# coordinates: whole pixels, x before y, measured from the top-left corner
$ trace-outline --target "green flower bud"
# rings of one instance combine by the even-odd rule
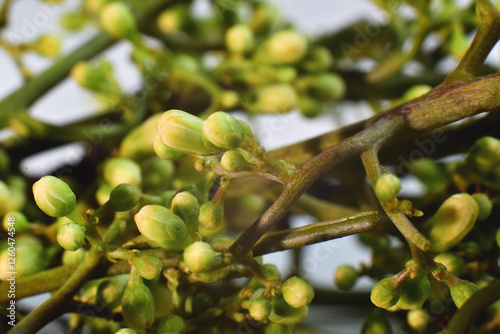
[[[47,267],[48,262],[42,242],[36,237],[30,234],[23,234],[16,237],[15,253],[16,261],[15,271],[17,272],[17,277],[25,277],[43,270]],[[12,258],[12,249],[9,250],[9,246],[6,239],[4,242],[0,243],[0,279],[5,280],[9,278],[7,274],[8,272],[12,272],[12,268],[9,268],[8,258]]]
[[[131,328],[137,330],[142,330],[152,325],[155,319],[155,307],[154,298],[149,288],[143,284],[141,276],[131,274],[130,279],[121,300],[122,310],[125,323]]]
[[[257,321],[263,321],[267,319],[271,313],[273,307],[271,302],[267,299],[263,297],[260,297],[254,300],[253,300],[251,304],[250,303],[249,313],[252,318]]]
[[[162,270],[162,261],[158,257],[151,255],[140,255],[132,257],[132,262],[135,266],[138,272],[143,278],[148,280],[152,280],[158,277]]]
[[[238,172],[246,170],[251,169],[252,165],[259,163],[259,161],[249,153],[243,150],[238,148],[233,150],[226,151],[222,157],[220,163],[221,167],[230,172]]]
[[[172,200],[171,204],[171,208],[172,212],[181,218],[186,223],[188,230],[193,232],[193,233],[198,231],[198,218],[200,207],[198,201],[195,196],[185,190],[184,192],[177,193]]]
[[[134,161],[130,159],[124,158],[112,158],[106,160],[103,166],[103,174],[104,180],[108,183],[113,187],[115,187],[123,183],[129,184],[136,187],[140,187],[141,185],[142,179],[140,166]]]
[[[96,200],[98,204],[102,206],[103,205],[107,202],[109,201],[110,196],[111,192],[114,188],[110,185],[106,183],[101,183],[99,185],[95,195]]]
[[[393,306],[397,304],[398,301],[401,294],[401,288],[397,287],[392,277],[383,279],[375,284],[372,290],[370,298],[373,304],[381,308],[388,309]]]
[[[184,4],[179,4],[163,11],[159,15],[156,22],[159,29],[163,34],[169,35],[177,32],[181,30],[189,23],[190,17],[189,10],[189,6]]]
[[[424,329],[427,327],[429,320],[429,315],[425,310],[421,309],[415,309],[417,310],[412,310],[407,313],[407,322],[410,327],[415,330],[419,331]]]
[[[57,240],[59,244],[65,249],[71,251],[75,251],[80,248],[83,244],[85,240],[85,230],[79,225],[75,223],[69,223],[64,225],[63,225],[58,229],[57,236]]]
[[[143,188],[150,192],[159,192],[165,190],[170,184],[174,176],[175,172],[175,167],[173,162],[171,161],[158,158],[154,158],[146,167],[144,172],[143,183]]]
[[[185,263],[189,270],[195,273],[203,272],[209,270],[212,266],[214,262],[215,256],[215,252],[209,244],[204,242],[199,241],[193,243],[185,249],[183,257]]]
[[[71,251],[67,250],[64,251],[62,257],[62,261],[63,265],[69,265],[73,264],[80,263],[85,259],[86,250],[84,248],[80,248],[75,251]]]
[[[88,20],[86,15],[82,12],[69,12],[64,14],[61,18],[60,23],[63,29],[73,32],[80,31],[86,24]]]
[[[156,137],[153,144],[154,151],[159,158],[169,160],[176,160],[185,156],[186,154],[178,151],[166,145],[162,142],[160,137]]]
[[[107,278],[98,284],[97,288],[96,297],[98,304],[114,307],[120,301],[123,295],[125,288],[127,287],[130,276],[129,274],[121,274],[123,275],[118,275]]]
[[[224,112],[216,112],[211,114],[203,124],[202,131],[205,138],[217,147],[227,150],[234,149],[239,147],[251,145],[253,136],[250,130],[250,133],[246,132],[248,127],[243,127],[240,121],[236,119],[232,116]]]
[[[219,269],[211,270],[205,272],[192,274],[197,280],[203,283],[210,284],[216,283],[217,282],[223,279],[228,275],[231,266],[227,266]]]
[[[289,305],[284,299],[283,295],[279,292],[272,300],[273,309],[271,313],[268,318],[271,322],[283,325],[297,324],[303,321],[307,318],[308,312],[308,306],[298,307],[300,308],[295,308]]]
[[[2,226],[5,231],[12,231],[12,228],[14,228],[16,233],[20,233],[24,232],[29,231],[30,227],[30,223],[24,214],[18,211],[10,211],[5,214],[2,221]]]
[[[100,12],[100,23],[105,30],[116,39],[126,39],[133,40],[137,35],[137,28],[135,20],[129,8],[123,2],[112,2],[103,7]]]
[[[381,309],[375,309],[370,313],[368,317],[363,324],[361,330],[361,334],[392,334],[393,332],[390,323],[385,315]]]
[[[293,30],[283,30],[272,35],[262,43],[256,53],[256,59],[261,62],[275,65],[288,64],[292,64],[296,63],[304,57],[306,53],[308,45],[308,42],[305,36]]]
[[[477,204],[471,196],[464,193],[451,196],[447,199],[433,216],[425,223],[424,228],[432,244],[432,250],[435,252],[443,252],[451,248],[461,241],[469,232],[473,227],[478,216],[479,208]]]
[[[244,103],[249,111],[259,113],[285,113],[295,108],[298,104],[298,96],[294,88],[288,84],[272,84],[270,85],[262,86],[252,89],[244,100]]]
[[[179,316],[174,314],[170,314],[160,319],[158,326],[158,333],[183,333],[185,329],[185,324],[183,319]]]
[[[61,48],[61,43],[60,39],[52,35],[42,35],[33,43],[32,47],[34,51],[43,57],[48,57],[52,58],[58,56],[60,52]]]
[[[173,293],[166,284],[159,280],[154,280],[149,286],[152,293],[155,298],[155,316],[157,319],[173,313],[174,309],[174,295]]]
[[[285,281],[282,287],[283,296],[285,300],[288,304],[294,308],[298,308],[309,305],[314,297],[314,290],[311,284],[306,280],[298,276],[294,276]]]
[[[480,221],[487,219],[490,215],[492,211],[493,205],[489,198],[486,194],[477,193],[472,195],[472,197],[476,202],[478,204],[479,210],[477,220]]]
[[[327,101],[333,101],[340,100],[345,93],[345,84],[343,79],[338,75],[331,73],[318,73],[320,74],[307,75],[299,78],[296,82],[296,86],[298,90],[316,99]]]
[[[313,72],[324,71],[328,70],[331,66],[333,62],[333,58],[330,52],[326,47],[320,46],[315,46],[309,50],[304,59],[302,60],[301,65],[307,72]]]
[[[45,176],[33,184],[33,193],[37,206],[48,215],[52,217],[63,217],[73,212],[76,207],[76,196],[70,188],[64,181],[52,176]]]
[[[475,258],[479,255],[481,251],[481,247],[480,246],[477,242],[473,241],[468,241],[463,243],[462,248],[464,252],[466,257],[471,259]]]
[[[266,334],[290,334],[292,333],[291,329],[285,326],[279,324],[273,323],[269,323],[265,325],[263,333]]]
[[[476,284],[473,283],[466,280],[462,280],[457,278],[451,281],[445,281],[449,288],[450,288],[451,296],[457,308],[460,308],[473,294],[479,290]]]
[[[108,320],[104,318],[100,318],[94,317],[96,318],[90,318],[88,322],[87,323],[87,327],[90,331],[93,334],[107,334],[112,333],[116,331],[120,328],[121,325],[117,322],[112,320]]]
[[[353,266],[349,265],[340,265],[336,270],[334,279],[336,284],[338,288],[344,291],[348,291],[351,290],[359,276],[359,274]]]
[[[480,175],[484,175],[489,173],[500,160],[500,140],[489,136],[485,136],[477,140],[471,148],[468,155],[465,160],[467,167],[473,172]]]
[[[424,184],[431,193],[440,193],[444,191],[447,186],[450,179],[449,174],[444,168],[436,163],[431,159],[424,158],[412,162],[412,166],[414,169],[414,173]]]
[[[112,73],[107,72],[104,70],[102,65],[110,63],[104,62],[97,66],[86,62],[78,62],[72,69],[70,73],[71,78],[78,84],[83,87],[91,90],[105,94],[115,95],[120,93],[120,88],[116,82]]]
[[[113,334],[136,334],[138,333],[134,330],[130,328],[122,328],[120,329]]]
[[[323,104],[317,100],[307,95],[303,94],[302,93],[299,97],[298,104],[299,111],[300,111],[302,115],[306,117],[311,118],[318,116],[323,110]]]
[[[465,262],[462,257],[453,252],[445,252],[439,254],[435,256],[434,261],[443,264],[447,269],[447,270],[453,274],[458,276],[462,274],[465,268]]]
[[[428,279],[425,275],[422,274],[412,279],[409,279],[402,284],[401,289],[401,295],[398,301],[397,306],[402,309],[407,310],[411,310],[420,309],[429,296],[430,290],[430,283]]]
[[[276,22],[279,21],[279,10],[274,6],[266,2],[258,2],[255,6],[250,21],[250,26],[254,33],[259,35],[263,35],[268,34],[271,29]]]
[[[163,206],[157,205],[145,205],[134,217],[136,224],[140,232],[152,246],[170,249],[172,248],[177,249],[183,248],[185,244],[189,242],[188,232],[185,224],[179,217]]]
[[[140,194],[137,188],[129,184],[120,184],[111,191],[109,201],[113,206],[114,210],[119,211],[126,211],[130,210],[136,206],[140,198]]]
[[[399,193],[401,189],[401,181],[393,174],[388,173],[380,176],[377,180],[374,189],[377,196],[383,199],[387,200],[396,198]]]
[[[216,202],[212,200],[212,201],[207,202],[200,207],[200,213],[198,219],[200,225],[205,228],[209,230],[213,230],[220,226],[223,220],[224,216],[224,208],[222,203]]]
[[[132,159],[138,161],[142,160],[154,154],[153,146],[155,138],[159,136],[158,129],[158,121],[162,114],[154,114],[140,125],[136,127],[125,136],[121,142],[119,150],[119,153],[121,157]]]
[[[233,26],[226,31],[225,37],[225,41],[227,49],[232,53],[245,53],[249,51],[253,48],[254,44],[254,38],[253,33],[249,26],[243,24],[239,24]]]
[[[218,148],[209,142],[204,140],[202,133],[203,121],[197,117],[180,110],[173,109],[163,113],[158,123],[160,136],[162,142],[169,147],[183,153],[201,155],[212,155],[217,154],[223,151],[222,149]]]

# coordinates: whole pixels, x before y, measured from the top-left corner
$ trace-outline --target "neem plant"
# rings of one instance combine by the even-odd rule
[[[101,27],[97,35],[70,54],[59,56],[45,72],[34,75],[24,63],[26,54],[34,52],[43,57],[58,57],[61,41],[49,34],[25,44],[0,39],[0,45],[16,63],[26,83],[0,101],[0,128],[12,131],[0,144],[0,211],[3,232],[0,244],[0,301],[4,318],[0,332],[32,334],[65,313],[71,314],[65,333],[289,333],[309,330],[303,324],[311,304],[345,304],[353,301],[370,310],[361,333],[391,333],[394,327],[413,333],[500,333],[500,223],[500,144],[499,135],[500,75],[485,59],[500,37],[500,13],[490,0],[477,0],[465,6],[446,0],[418,1],[373,1],[388,20],[375,26],[363,21],[313,39],[281,19],[276,8],[264,1],[211,1],[210,13],[201,18],[193,14],[194,1],[86,1],[62,17],[61,25],[69,34],[89,26]],[[370,119],[267,153],[249,125],[230,114],[240,109],[251,115],[285,113],[297,109],[307,118],[327,112],[343,101],[367,101],[375,113]],[[326,241],[357,233],[361,242],[372,249],[372,263],[339,266],[331,278],[342,292],[316,289],[303,277],[299,250],[304,246]],[[106,109],[87,119],[65,126],[53,125],[34,118],[26,111],[49,90],[68,76],[102,101]],[[65,166],[36,180],[22,174],[21,163],[32,154],[72,142],[83,143],[86,153],[79,165]],[[123,92],[110,61],[96,56],[119,40],[130,47],[130,60],[142,75],[142,88],[133,95]],[[262,262],[262,255],[295,248],[295,271],[287,278],[274,265]],[[51,291],[48,300],[30,312],[17,306],[15,300]],[[415,175],[426,189],[404,200],[399,192],[409,189],[401,177]],[[319,222],[297,228],[288,228],[289,218],[295,214],[309,214]],[[349,292],[363,275],[376,281],[370,294]],[[3,1],[0,13],[0,30],[9,27],[12,1]],[[456,69],[444,75],[442,63],[457,59]],[[366,59],[375,67],[366,73]]]

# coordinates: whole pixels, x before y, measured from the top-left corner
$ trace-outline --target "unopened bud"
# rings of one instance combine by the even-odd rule
[[[476,202],[478,205],[479,211],[478,215],[477,220],[480,221],[487,219],[490,215],[492,211],[493,205],[489,198],[486,194],[477,193],[472,195],[472,197]]]
[[[145,205],[134,217],[136,224],[140,232],[148,241],[151,245],[168,249],[171,248],[179,249],[183,248],[188,241],[188,232],[185,224],[179,217],[163,206],[157,205]]]
[[[479,208],[477,204],[471,196],[465,193],[460,193],[452,196],[447,199],[433,216],[425,223],[424,228],[427,232],[429,238],[432,243],[432,250],[436,252],[444,252],[457,244],[468,234],[473,227],[478,216]]]
[[[298,307],[300,308],[295,308],[291,306],[285,301],[282,293],[277,293],[275,297],[272,300],[273,309],[271,313],[268,318],[272,322],[283,325],[288,325],[300,323],[306,319],[308,314],[308,306]]]
[[[303,60],[302,59],[301,66],[308,72],[313,72],[324,71],[328,70],[331,66],[333,62],[333,58],[330,52],[326,47],[320,46],[315,46],[308,52]]]
[[[200,207],[200,211],[198,219],[200,225],[205,228],[209,230],[213,230],[220,226],[223,220],[224,216],[224,210],[223,203],[216,202],[212,200],[207,202]]]
[[[398,301],[397,306],[402,309],[407,310],[411,310],[420,309],[429,296],[430,290],[430,283],[428,279],[424,274],[420,274],[420,275],[412,279],[411,278],[407,280],[402,284],[401,289],[401,295]]]
[[[298,96],[294,88],[288,84],[273,84],[269,85],[257,87],[250,91],[247,97],[243,102],[245,104],[249,111],[259,113],[285,113],[295,108],[298,104]]]
[[[175,33],[183,29],[189,21],[189,6],[181,3],[177,5],[165,10],[161,12],[157,19],[157,26],[161,32],[167,35]]]
[[[178,151],[168,146],[163,143],[160,137],[156,137],[154,140],[153,145],[154,151],[159,158],[169,160],[176,160],[185,156],[187,154]]]
[[[75,251],[71,251],[67,250],[64,251],[62,257],[62,263],[65,265],[69,265],[73,264],[80,263],[84,260],[86,251],[84,248],[80,248]]]
[[[128,282],[130,274],[123,274],[110,277],[99,283],[96,294],[97,302],[100,304],[108,306],[115,306],[121,299]]]
[[[251,167],[256,164],[260,162],[248,152],[238,148],[233,150],[226,151],[222,157],[220,163],[222,167],[227,171],[232,172],[238,172],[246,170],[251,168]]]
[[[33,193],[37,206],[48,215],[52,217],[63,217],[73,212],[76,207],[76,196],[70,188],[64,181],[52,176],[45,176],[33,184]]]
[[[124,158],[113,158],[106,160],[103,166],[103,176],[105,181],[114,187],[124,183],[137,187],[141,186],[142,179],[140,166],[134,161],[130,159]]]
[[[57,236],[57,240],[59,244],[65,249],[71,251],[75,251],[80,248],[83,244],[85,240],[85,230],[79,225],[75,223],[69,223],[64,225],[63,225],[58,229]]]
[[[303,58],[306,53],[308,45],[306,37],[300,33],[292,30],[283,30],[272,35],[262,43],[256,53],[256,59],[261,62],[278,65],[285,64],[294,64]]]
[[[116,39],[126,39],[133,40],[137,35],[137,28],[135,20],[129,8],[123,2],[112,2],[103,7],[100,12],[100,23],[106,31]]]
[[[309,305],[314,297],[314,290],[311,284],[306,280],[298,276],[294,276],[285,281],[282,287],[283,296],[285,300],[288,304],[294,308],[298,308]]]
[[[189,270],[195,273],[203,272],[209,270],[212,266],[214,262],[215,256],[215,252],[209,244],[204,242],[199,241],[195,242],[186,248],[183,255],[184,261]]]
[[[450,288],[451,296],[457,308],[461,308],[464,303],[476,292],[479,290],[476,284],[473,283],[466,280],[461,280],[459,279],[450,284],[449,282],[445,281],[449,288]]]
[[[174,314],[169,314],[171,315],[167,315],[160,319],[158,326],[158,333],[183,333],[185,329],[185,324],[183,319],[179,316]]]
[[[200,207],[198,201],[195,196],[185,190],[175,195],[171,203],[171,208],[172,212],[181,218],[186,224],[189,231],[194,232],[198,232],[198,218]]]
[[[242,122],[236,119],[228,113],[222,112],[215,112],[208,117],[203,124],[202,131],[205,138],[217,147],[227,150],[234,149],[239,147],[251,145],[253,136],[252,132],[247,130],[250,128],[242,126]]]
[[[157,257],[152,255],[140,255],[136,256],[133,256],[132,261],[136,268],[138,273],[145,279],[152,280],[156,278],[160,275],[162,268],[162,264],[161,260]]]
[[[28,220],[25,215],[21,212],[17,211],[11,211],[6,213],[2,221],[2,226],[5,231],[13,230],[12,229],[13,226],[14,228],[16,233],[20,233],[24,232],[29,231],[30,227],[30,224]]]
[[[429,322],[430,317],[429,315],[425,310],[421,309],[415,309],[417,310],[412,310],[408,312],[407,317],[407,322],[409,326],[413,329],[418,331],[426,328]]]
[[[395,175],[388,173],[389,174],[384,174],[377,179],[374,189],[377,196],[383,199],[389,200],[390,199],[396,198],[399,193],[401,189],[401,181]]]
[[[298,107],[301,114],[306,117],[311,118],[318,116],[323,110],[323,104],[316,99],[304,94],[300,94],[298,102]]]
[[[129,184],[120,184],[111,191],[109,200],[112,205],[114,210],[119,211],[126,211],[130,210],[136,206],[140,198],[140,194],[137,188]]]
[[[142,282],[142,278],[137,275],[131,274],[129,282],[122,297],[121,302],[123,317],[126,324],[131,328],[138,330],[142,330],[152,325],[155,319],[155,307],[154,298],[149,288]]]
[[[87,21],[87,16],[82,12],[69,12],[64,14],[61,18],[60,23],[63,28],[68,31],[75,32],[81,30],[86,24],[88,20]]]
[[[309,95],[310,96],[317,99],[327,101],[336,101],[341,99],[346,91],[344,80],[340,76],[333,73],[320,73],[318,74],[307,75],[299,78],[296,82],[296,86],[298,90]]]
[[[462,257],[457,254],[453,252],[445,252],[437,255],[434,259],[434,261],[442,264],[446,267],[449,272],[457,276],[462,274],[465,268],[465,263]]]
[[[175,172],[175,167],[173,161],[155,158],[148,163],[144,171],[143,183],[143,187],[149,192],[156,192],[165,190],[170,184],[174,176]]]
[[[349,265],[341,265],[336,269],[335,274],[335,282],[338,288],[344,291],[348,291],[352,289],[359,275],[359,274],[353,266]]]
[[[204,121],[197,117],[180,110],[173,109],[163,113],[158,123],[160,137],[162,142],[169,147],[183,153],[201,155],[203,156],[216,154],[224,151],[211,143],[203,139],[202,129]]]
[[[396,285],[393,278],[385,278],[376,283],[372,289],[370,298],[373,304],[381,308],[387,309],[397,304],[398,301],[401,294],[401,289],[398,287]]]
[[[250,22],[250,26],[254,33],[259,35],[263,35],[268,33],[276,22],[279,21],[279,10],[274,6],[269,3],[265,2],[258,2],[253,10]]]
[[[267,299],[263,297],[260,297],[252,301],[249,308],[249,313],[252,318],[257,321],[263,321],[267,319],[271,313],[272,311],[272,303]]]
[[[497,139],[490,136],[486,136],[477,140],[471,148],[468,155],[465,160],[466,165],[473,172],[480,175],[485,175],[492,171],[494,167],[500,160],[500,140]]]
[[[33,50],[40,55],[44,57],[51,57],[49,58],[55,57],[60,54],[61,47],[61,43],[60,39],[52,35],[42,35],[34,42],[33,46]]]
[[[233,53],[245,53],[249,51],[253,48],[254,42],[254,38],[253,33],[249,26],[242,24],[238,24],[228,29],[225,35],[226,46],[229,51]]]
[[[134,330],[130,328],[122,328],[120,329],[113,334],[136,334],[138,333]]]
[[[361,334],[393,334],[392,329],[390,323],[383,313],[383,311],[379,309],[374,309],[369,315],[363,324],[361,330]]]
[[[119,150],[119,153],[121,157],[132,159],[138,161],[142,160],[154,154],[153,145],[155,139],[158,135],[158,121],[161,116],[160,114],[154,114],[146,120],[140,125],[136,127],[125,136],[121,142]]]

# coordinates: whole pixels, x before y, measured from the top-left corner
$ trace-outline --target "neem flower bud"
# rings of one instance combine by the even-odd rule
[[[215,256],[215,252],[209,244],[204,242],[199,241],[195,242],[186,248],[183,255],[184,261],[189,270],[195,273],[203,272],[209,270],[212,266],[214,262]]]
[[[450,288],[451,296],[457,308],[460,308],[473,294],[479,290],[476,284],[473,283],[466,280],[462,280],[455,277],[455,279],[448,281],[446,280],[444,281],[448,286]]]
[[[59,227],[57,234],[57,240],[60,245],[65,249],[71,251],[75,251],[80,248],[83,244],[85,240],[85,230],[79,225],[75,223],[69,223]]]
[[[110,194],[109,202],[113,205],[113,209],[117,211],[126,211],[130,210],[138,204],[140,198],[140,194],[137,188],[129,184],[120,184],[113,189]]]
[[[144,170],[143,185],[147,192],[155,192],[164,191],[170,184],[172,180],[175,173],[175,167],[173,161],[155,158],[147,164]]]
[[[190,154],[200,155],[204,156],[217,154],[223,151],[223,150],[215,146],[210,142],[203,140],[202,128],[203,126],[203,120],[195,116],[180,110],[173,109],[163,113],[158,123],[161,141],[167,146],[180,152]]]
[[[184,320],[179,316],[174,314],[170,314],[160,319],[158,326],[158,333],[183,333],[185,329],[185,325]]]
[[[285,301],[282,293],[277,293],[275,297],[272,300],[273,309],[271,313],[268,318],[272,322],[283,325],[291,325],[299,323],[305,320],[308,314],[308,306],[298,307],[300,308],[295,308],[291,306]]]
[[[401,288],[397,287],[392,277],[383,279],[376,283],[372,289],[370,298],[373,304],[381,308],[387,309],[397,304],[398,301],[401,294]]]
[[[466,165],[470,168],[471,171],[477,174],[482,175],[489,173],[493,168],[500,160],[500,140],[497,139],[490,136],[486,136],[477,140],[471,148],[468,155],[465,160]]]
[[[249,308],[249,313],[252,318],[257,321],[262,321],[267,319],[271,313],[273,307],[271,301],[263,297],[260,297],[252,301]]]
[[[158,16],[156,22],[159,30],[163,33],[167,35],[175,33],[181,30],[188,24],[190,17],[189,9],[190,9],[188,5],[180,3],[181,4],[176,5],[161,12]]]
[[[153,147],[154,140],[158,135],[158,121],[161,116],[160,114],[154,114],[138,126],[129,132],[123,139],[120,144],[119,153],[121,157],[128,158],[138,161],[146,158],[154,154]]]
[[[288,304],[294,308],[297,308],[309,305],[314,297],[314,290],[311,284],[306,280],[298,276],[294,276],[285,281],[282,287],[283,296],[285,300]]]
[[[13,227],[14,228],[16,233],[19,233],[29,231],[30,227],[30,224],[28,220],[24,214],[18,211],[9,211],[11,212],[7,212],[3,218],[2,222],[2,226],[5,231],[11,231]]]
[[[217,147],[227,150],[233,149],[247,145],[251,145],[251,139],[253,136],[247,127],[242,127],[242,122],[236,119],[228,113],[218,111],[212,114],[207,118],[203,124],[202,131],[205,138]]]
[[[323,103],[307,95],[303,94],[302,93],[299,97],[298,103],[298,107],[301,114],[306,117],[311,118],[318,116],[323,110]]]
[[[249,111],[259,113],[285,113],[295,108],[298,104],[298,96],[294,88],[288,84],[272,84],[270,85],[262,86],[252,89],[244,100],[244,103]]]
[[[152,325],[155,319],[155,305],[154,298],[149,288],[143,284],[142,278],[132,272],[127,286],[123,294],[121,301],[122,311],[125,323],[134,330],[142,330]]]
[[[124,183],[129,184],[136,187],[140,187],[142,182],[141,169],[139,165],[134,161],[130,159],[124,158],[112,158],[106,160],[103,166],[103,176],[105,181],[114,187]]]
[[[16,237],[16,247],[15,251],[16,261],[16,267],[17,277],[24,277],[36,273],[45,269],[48,264],[45,251],[42,242],[36,237],[30,234],[22,234]],[[0,279],[6,281],[9,277],[7,273],[12,272],[9,268],[8,258],[12,257],[11,253],[8,249],[7,239],[0,241]]]
[[[212,200],[205,203],[200,207],[200,211],[198,219],[200,225],[205,228],[209,230],[213,230],[220,226],[223,220],[224,216],[224,210],[223,203]]]
[[[457,254],[453,252],[443,252],[445,253],[441,253],[434,257],[434,261],[442,264],[446,267],[449,272],[457,276],[462,274],[465,268],[465,262],[463,258]]]
[[[336,284],[338,288],[344,291],[348,291],[351,290],[359,276],[359,274],[353,266],[349,265],[341,265],[336,269],[334,278]]]
[[[64,14],[63,14],[60,20],[60,25],[61,23],[62,28],[68,31],[75,32],[80,30],[85,26],[88,21],[88,17],[82,12],[68,12]]]
[[[184,191],[175,195],[171,203],[171,208],[172,212],[181,218],[186,224],[189,230],[193,232],[198,232],[198,218],[200,207],[197,198],[189,192]]]
[[[114,307],[119,302],[123,295],[125,289],[128,284],[130,274],[123,274],[121,275],[117,275],[106,278],[97,286],[96,297],[98,304]]]
[[[401,189],[401,181],[393,174],[388,173],[384,174],[377,179],[374,189],[377,196],[383,199],[387,200],[396,198],[399,193]]]
[[[420,309],[429,296],[430,290],[430,282],[425,274],[420,274],[420,275],[412,279],[411,278],[407,280],[402,284],[401,289],[401,295],[398,301],[397,306],[404,310],[411,310]]]
[[[238,172],[246,170],[251,168],[255,164],[259,163],[259,160],[246,151],[239,148],[227,151],[226,151],[222,157],[220,163],[221,167],[230,172]]]
[[[274,6],[266,2],[257,2],[254,7],[250,21],[250,26],[255,34],[266,34],[270,31],[272,27],[279,19],[279,10]]]
[[[137,32],[137,28],[135,20],[132,14],[129,9],[124,3],[120,2],[113,2],[106,5],[101,9],[100,14],[100,22],[104,29],[112,36],[117,39],[128,39],[130,40],[136,37]]]
[[[253,48],[254,42],[254,38],[253,33],[249,26],[242,24],[238,24],[233,26],[227,30],[225,36],[225,40],[226,46],[229,51],[233,53],[244,53],[249,51]]]
[[[167,160],[176,160],[185,156],[186,154],[178,151],[164,144],[159,136],[154,139],[153,146],[154,151],[159,158]]]
[[[415,309],[417,310],[412,310],[407,313],[407,322],[409,326],[413,329],[418,331],[426,328],[429,321],[429,315],[425,310],[421,309]]]
[[[361,330],[361,334],[374,334],[378,333],[383,334],[393,333],[391,326],[389,321],[381,309],[374,309],[369,315],[363,324]]]
[[[139,255],[132,258],[132,262],[135,266],[139,274],[145,279],[152,280],[156,278],[160,275],[162,268],[162,264],[161,260],[157,257],[152,255]]]
[[[136,334],[138,333],[134,330],[130,328],[122,328],[120,329],[113,334]]]
[[[479,208],[478,221],[480,221],[484,220],[490,216],[493,206],[493,205],[489,198],[486,194],[477,193],[472,195],[472,197],[476,202],[477,203]]]
[[[167,248],[182,248],[188,240],[188,232],[185,224],[179,217],[163,206],[157,205],[145,205],[134,217],[136,224],[140,232],[148,241],[153,246]]]
[[[45,176],[33,184],[33,193],[37,206],[48,215],[52,217],[63,217],[73,212],[76,207],[76,196],[70,188],[64,181],[52,176]]]
[[[327,101],[336,101],[341,99],[345,93],[345,82],[339,75],[332,73],[320,73],[303,76],[298,79],[295,84],[298,90],[307,94],[316,99]]]
[[[63,265],[69,265],[73,264],[80,263],[84,260],[86,252],[85,248],[80,248],[75,251],[73,251],[65,250],[62,255],[62,261]]]
[[[302,34],[292,30],[283,30],[272,35],[262,43],[256,53],[256,59],[260,62],[278,65],[285,64],[294,64],[303,58],[306,53],[308,45],[306,37]]]
[[[424,225],[424,230],[432,243],[432,250],[435,252],[443,252],[451,248],[461,241],[470,231],[474,225],[479,213],[479,208],[476,202],[471,196],[465,193],[460,193],[449,197],[441,206],[438,210]]]
[[[40,55],[44,57],[55,57],[60,54],[61,47],[61,43],[60,39],[52,35],[42,35],[36,40],[32,46],[34,51]]]
[[[328,70],[331,66],[333,62],[333,58],[330,52],[326,47],[320,46],[315,46],[308,52],[303,60],[302,59],[301,66],[308,72],[313,72],[324,71]]]

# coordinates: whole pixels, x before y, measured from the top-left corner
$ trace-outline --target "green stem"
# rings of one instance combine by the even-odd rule
[[[37,308],[31,312],[9,331],[9,334],[16,334],[35,333],[42,328],[48,323],[65,312],[67,305],[72,299],[73,295],[77,293],[82,285],[87,279],[98,264],[101,256],[92,248],[87,254],[86,258],[78,267],[67,281],[62,286],[58,291],[53,294],[50,298]]]
[[[393,211],[389,205],[388,201],[378,198],[381,205],[387,215],[409,243],[416,245],[420,250],[427,251],[430,249],[431,245],[430,241],[418,231],[412,223],[407,218],[403,213]],[[373,188],[378,178],[384,173],[378,159],[376,149],[370,149],[362,153],[361,157],[368,177]]]
[[[260,220],[251,225],[247,230],[243,232],[228,250],[237,258],[242,256],[249,252],[255,243],[284,216],[298,199],[309,187],[313,183],[325,173],[343,161],[357,156],[367,149],[381,140],[382,137],[390,138],[403,128],[404,124],[403,119],[399,117],[390,117],[381,119],[370,127],[353,136],[342,141],[321,153],[306,164],[299,170],[294,173],[292,179],[276,202],[264,213]]]
[[[274,252],[297,248],[346,236],[371,230],[377,226],[379,220],[378,213],[374,211],[361,213],[330,221],[316,223],[301,227],[275,232],[268,233],[263,237],[259,241],[252,249],[253,256],[258,256]]]
[[[500,299],[500,280],[496,280],[473,294],[452,317],[449,322],[445,333],[456,334],[468,334],[471,330],[475,320],[478,316],[484,312],[484,310],[492,304]]]
[[[491,50],[500,38],[500,13],[492,3],[488,0],[476,0],[478,16],[480,17],[481,22],[472,42],[466,53],[454,71],[447,76],[444,83],[447,84],[458,81],[469,80],[475,77]]]

